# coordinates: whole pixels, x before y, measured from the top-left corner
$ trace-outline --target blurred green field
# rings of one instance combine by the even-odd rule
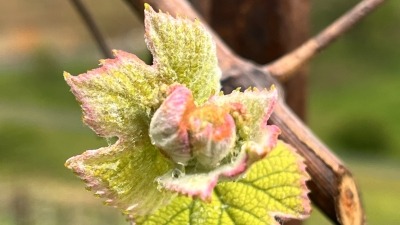
[[[338,150],[351,151],[358,154],[383,155],[398,159],[400,158],[400,51],[400,31],[398,27],[400,16],[397,12],[400,8],[399,2],[390,1],[359,24],[342,39],[329,48],[313,61],[310,82],[309,122],[312,129],[331,146]],[[343,2],[336,4],[315,3],[318,10],[314,13],[315,26],[318,30],[328,23],[327,20],[332,20],[336,16],[330,14],[333,10],[324,10],[324,7],[341,6],[345,8],[356,1]]]
[[[14,65],[0,67],[0,225],[13,225],[16,198],[28,198],[33,205],[31,214],[38,222],[29,224],[124,224],[124,220],[117,211],[105,207],[88,192],[84,190],[83,185],[74,175],[63,166],[65,160],[88,149],[95,149],[107,143],[82,124],[80,108],[62,77],[62,70],[77,74],[96,67],[96,59],[88,56],[64,59],[50,49],[38,48],[28,59]],[[364,21],[344,38],[320,55],[312,64],[310,77],[309,116],[308,121],[313,131],[339,154],[353,171],[360,184],[366,207],[369,224],[398,224],[400,217],[396,205],[400,198],[400,46],[399,12],[400,2],[390,1],[384,7]],[[318,30],[338,16],[345,8],[358,1],[314,1],[315,8],[313,14],[314,30]],[[307,224],[331,224],[315,211]],[[144,53],[140,53],[144,59],[148,56]],[[340,7],[331,11],[333,5]],[[88,51],[98,51],[92,47]]]
[[[363,21],[354,29],[314,60],[311,69],[309,99],[309,123],[312,130],[344,159],[351,169],[360,185],[366,209],[367,220],[369,224],[399,224],[400,218],[396,205],[400,198],[400,77],[400,31],[398,27],[400,3],[395,1],[390,1],[372,15]],[[327,4],[315,1],[317,9],[313,15],[317,31],[335,17],[335,13],[328,8],[339,6],[338,10],[347,8],[356,1],[334,3],[330,0]],[[317,211],[306,224],[329,224]]]

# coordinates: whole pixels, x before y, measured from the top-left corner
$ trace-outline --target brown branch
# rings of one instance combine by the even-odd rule
[[[95,40],[104,56],[104,57],[109,58],[113,58],[111,51],[106,42],[97,25],[89,12],[82,2],[79,0],[70,0],[70,1],[78,12],[85,23],[85,24]]]
[[[311,190],[310,197],[314,204],[319,207],[322,211],[330,220],[336,224],[351,224],[358,225],[365,224],[365,217],[358,190],[351,173],[337,157],[323,144],[312,133],[291,111],[282,100],[280,100],[271,118],[272,123],[276,124],[281,128],[282,132],[281,138],[293,145],[306,160],[307,169],[312,179],[308,184]],[[222,82],[224,91],[229,92],[238,87],[244,87],[255,86],[263,88],[275,84],[279,89],[280,85],[269,73],[269,71],[243,60],[232,53],[222,42],[216,35],[214,35],[217,43],[217,48],[219,61],[223,63],[221,68],[223,73],[223,77]],[[200,18],[185,0],[171,0],[167,1],[151,0],[146,0],[154,7],[173,14],[185,15],[189,18]],[[141,13],[143,13],[143,4],[144,0],[125,0]]]
[[[338,37],[342,35],[386,0],[363,0],[353,8],[334,22],[320,33],[293,51],[282,57],[274,62],[263,67],[263,70],[268,71],[273,76],[282,81],[286,80],[293,76],[297,70],[323,49],[327,47],[337,39]]]

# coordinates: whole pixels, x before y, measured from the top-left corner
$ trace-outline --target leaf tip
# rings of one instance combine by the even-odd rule
[[[144,3],[144,11],[146,16],[147,16],[152,13],[155,13],[154,9],[152,8],[150,4],[146,3]]]
[[[66,82],[67,80],[67,82],[71,79],[72,75],[71,74],[65,71],[63,72],[63,76]]]
[[[148,3],[144,3],[144,9],[147,10],[151,10],[152,8]]]

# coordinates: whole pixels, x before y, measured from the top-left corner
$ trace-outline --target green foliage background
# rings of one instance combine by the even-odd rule
[[[60,26],[64,21],[80,39],[80,46],[74,52],[62,45],[69,40],[60,38],[57,46],[47,42],[40,42],[24,54],[9,50],[6,57],[1,54],[0,67],[0,224],[13,224],[14,200],[21,198],[30,203],[34,209],[29,216],[31,220],[41,220],[40,224],[125,224],[122,217],[113,209],[104,206],[88,192],[83,189],[83,185],[63,165],[66,159],[87,149],[94,149],[104,145],[103,141],[81,122],[81,112],[62,77],[62,70],[77,74],[97,66],[97,59],[101,58],[83,26],[70,26],[81,23],[70,6],[65,7],[66,12],[61,19],[49,19],[56,13],[50,12],[45,16],[33,13],[46,7],[30,5],[32,11],[25,15],[26,20],[39,17],[38,22],[24,21],[20,18],[13,20],[13,14],[7,10],[1,15],[1,29],[11,32],[26,23],[46,24],[44,31],[53,30],[56,36],[61,31],[71,31]],[[400,78],[400,30],[398,26],[400,19],[400,1],[388,1],[385,5],[314,60],[311,67],[309,98],[309,123],[313,131],[338,153],[351,168],[360,184],[370,224],[396,224],[400,219],[396,199],[400,200],[400,176],[397,172],[400,168],[400,100],[399,96]],[[105,3],[95,5],[93,1],[87,1],[99,20],[104,22],[101,28],[107,33],[113,48],[119,48],[136,53],[148,61],[148,54],[143,51],[143,34],[139,29],[133,34],[123,33],[132,27],[138,27],[139,23],[121,3],[112,9]],[[314,33],[327,25],[358,0],[323,1],[313,1],[312,20]],[[141,42],[135,42],[125,45],[115,39],[125,35],[136,35]],[[306,224],[329,224],[317,211]],[[15,12],[28,9],[18,6],[15,0],[9,7]],[[45,0],[42,4],[63,4]]]

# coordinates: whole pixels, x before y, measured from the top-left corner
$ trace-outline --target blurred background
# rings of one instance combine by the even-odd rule
[[[15,0],[0,2],[0,225],[55,224],[127,224],[117,210],[106,206],[84,189],[83,183],[64,167],[64,163],[69,157],[79,154],[88,149],[94,149],[106,145],[105,141],[98,137],[82,123],[80,108],[62,77],[63,70],[76,75],[97,67],[99,59],[104,58],[82,22],[80,17],[69,1],[51,0],[34,1]],[[400,217],[397,204],[400,199],[400,21],[400,1],[389,1],[312,61],[310,69],[307,114],[309,124],[312,130],[343,159],[353,172],[361,188],[369,224],[398,224]],[[151,59],[144,43],[142,21],[121,1],[85,0],[86,4],[105,35],[108,43],[114,49],[120,49],[134,53],[147,62]],[[358,1],[352,0],[330,0],[322,1],[312,0],[311,21],[312,35],[321,30]],[[305,224],[331,224],[315,209],[311,217]]]

